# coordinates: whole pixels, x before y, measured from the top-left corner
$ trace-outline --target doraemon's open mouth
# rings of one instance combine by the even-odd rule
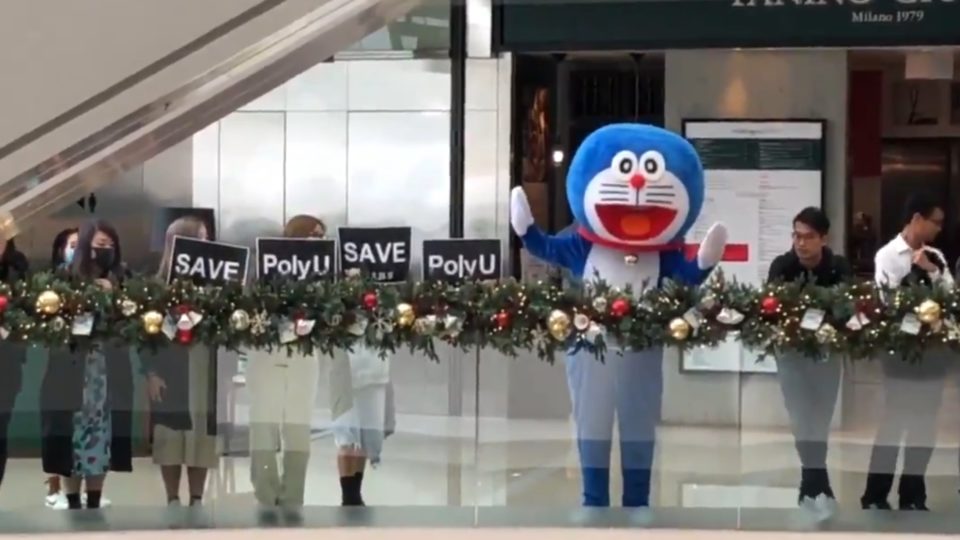
[[[677,215],[677,210],[665,207],[648,205],[598,204],[595,208],[598,218],[605,229],[612,235],[622,240],[629,241],[640,241],[655,238],[665,231],[673,222]]]

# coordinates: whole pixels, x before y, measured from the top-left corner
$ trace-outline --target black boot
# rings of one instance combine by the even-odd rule
[[[362,479],[355,475],[340,477],[340,481],[342,493],[342,506],[365,506],[361,496],[361,485]]]
[[[898,490],[899,498],[899,509],[910,511],[929,511],[925,504],[926,500],[925,480],[923,475],[903,474],[902,473]]]
[[[864,493],[861,499],[861,505],[863,509],[869,509],[890,510],[891,506],[887,500],[888,495],[893,483],[894,475],[890,473],[876,473],[872,472],[868,474],[867,481]]]

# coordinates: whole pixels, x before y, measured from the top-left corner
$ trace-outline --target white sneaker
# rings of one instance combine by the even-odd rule
[[[817,521],[825,521],[834,515],[837,510],[837,501],[823,493],[814,498],[806,496],[801,500],[800,507],[811,514]]]
[[[55,493],[49,494],[45,497],[45,507],[56,510],[62,510],[67,509],[68,506],[65,495],[62,493]]]

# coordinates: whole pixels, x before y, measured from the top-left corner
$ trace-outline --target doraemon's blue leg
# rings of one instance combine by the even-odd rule
[[[609,488],[609,469],[615,409],[615,376],[613,366],[599,361],[590,351],[583,350],[566,355],[566,368],[577,434],[577,445],[580,459],[583,485],[583,506],[605,507],[610,505]]]
[[[624,352],[622,356],[608,354],[608,361],[616,370],[616,395],[623,477],[623,491],[622,506],[627,507],[644,507],[649,505],[657,426],[661,418],[663,382],[662,371],[663,350],[659,348],[636,352]]]

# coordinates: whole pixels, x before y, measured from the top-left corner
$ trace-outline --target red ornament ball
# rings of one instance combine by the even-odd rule
[[[772,315],[776,314],[781,305],[780,300],[773,296],[767,296],[762,300],[761,305],[761,309],[763,314],[768,315]]]
[[[629,301],[623,298],[618,298],[612,302],[610,309],[611,314],[617,317],[622,317],[628,314],[630,309],[630,305]]]
[[[494,317],[496,324],[498,328],[503,329],[509,327],[511,320],[510,313],[504,310],[500,310]]]
[[[191,309],[189,305],[183,304],[181,304],[176,307],[176,313],[179,315],[185,315],[189,313],[190,313]]]
[[[192,343],[193,339],[193,330],[177,330],[177,340],[180,344],[184,345],[188,345]]]
[[[374,292],[368,292],[363,295],[362,302],[365,308],[370,310],[375,309],[378,305],[378,295]]]
[[[5,295],[0,295],[0,313],[1,313],[5,312],[9,304],[9,298]]]

